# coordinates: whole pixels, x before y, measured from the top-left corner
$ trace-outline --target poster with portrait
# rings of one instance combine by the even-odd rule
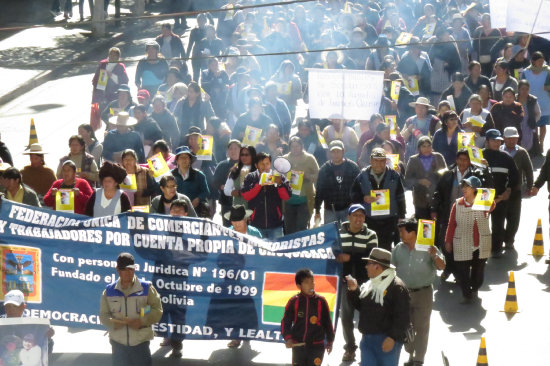
[[[390,95],[391,99],[397,103],[399,98],[400,90],[401,90],[402,82],[399,80],[395,80],[391,82],[391,88]]]
[[[305,172],[301,171],[292,170],[287,173],[287,179],[289,180],[293,196],[294,195],[298,195],[298,197],[301,193],[303,183],[304,173]]]
[[[418,96],[419,94],[419,88],[418,77],[414,76],[409,76],[406,81],[407,81],[408,88],[410,92],[411,92],[413,96]]]
[[[385,124],[389,126],[390,128],[390,137],[394,139],[396,136],[396,115],[385,115],[384,118],[385,120]]]
[[[453,95],[448,95],[446,98],[446,99],[449,103],[450,107],[452,111],[456,111],[456,107]]]
[[[104,91],[106,88],[108,81],[109,77],[107,71],[104,69],[100,69],[97,82],[96,89]]]
[[[476,146],[467,146],[469,158],[470,158],[471,163],[477,166],[484,167],[486,166],[483,162],[484,159],[482,149]]]
[[[265,173],[265,172],[260,175],[260,184],[261,186],[266,185],[273,185],[274,183],[274,176],[273,172],[271,172]]]
[[[71,189],[59,189],[56,193],[56,211],[67,212],[74,213],[74,191]]]
[[[147,160],[149,167],[153,172],[153,176],[158,183],[161,180],[162,176],[169,174],[170,170],[162,154],[158,153],[151,157]]]
[[[474,127],[483,127],[485,123],[484,119],[480,116],[470,116],[467,121],[468,122]]]
[[[245,131],[243,140],[243,144],[256,147],[257,144],[261,141],[262,133],[262,129],[257,128],[247,125]]]
[[[386,166],[391,169],[396,170],[398,169],[399,159],[399,154],[386,154]]]
[[[199,149],[196,154],[197,160],[208,160],[206,161],[212,160],[213,150],[213,137],[208,135],[201,135],[198,140],[198,143]]]
[[[136,206],[132,206],[130,212],[138,212],[149,213],[150,211],[150,207],[147,205],[140,205]]]
[[[433,36],[437,23],[435,22],[426,24],[423,30],[423,38],[427,39]]]
[[[495,197],[495,190],[490,188],[477,188],[477,193],[471,210],[489,211],[494,201]]]
[[[432,246],[434,246],[435,238],[435,220],[430,220],[420,219],[418,221],[417,238],[416,249],[426,251]]]
[[[371,215],[374,216],[389,215],[390,211],[390,193],[389,189],[385,189],[381,190],[371,190],[371,197],[375,197],[375,201],[371,203]]]
[[[33,365],[48,366],[48,336],[50,329],[50,323],[48,319],[38,318],[22,317],[20,318],[8,318],[0,319],[0,365],[7,366],[18,366]]]
[[[403,32],[402,31],[396,40],[396,45],[408,45],[413,35],[412,33]]]
[[[22,246],[0,245],[0,255],[2,266],[1,276],[2,284],[0,291],[0,295],[2,299],[10,290],[18,289],[24,293],[27,302],[32,303],[40,303],[42,298],[41,261],[41,250],[37,248]]]
[[[328,144],[327,144],[325,139],[320,129],[320,127],[321,126],[317,125],[315,126],[318,139],[321,145],[324,149],[328,149]]]
[[[457,136],[457,142],[458,150],[463,149],[461,148],[466,148],[469,146],[475,146],[475,133],[473,132],[459,132]]]
[[[127,174],[127,175],[124,180],[120,185],[120,189],[121,189],[127,192],[136,192],[137,190],[137,184],[136,175],[134,174]]]

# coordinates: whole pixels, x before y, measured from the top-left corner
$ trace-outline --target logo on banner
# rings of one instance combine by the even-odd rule
[[[28,302],[41,303],[41,278],[40,263],[41,253],[40,249],[27,247],[15,246],[6,246],[2,245],[0,248],[0,256],[2,260],[2,285],[0,297],[4,298],[6,293],[12,290],[17,289],[21,290],[25,295]]]
[[[280,324],[284,314],[285,307],[289,299],[297,294],[298,290],[295,283],[295,273],[265,272],[263,285],[262,308],[262,320],[263,324]],[[334,324],[334,313],[336,306],[336,300],[338,292],[338,276],[330,275],[314,275],[315,283],[315,292],[325,298],[328,304],[331,318]],[[309,320],[311,322],[317,322],[317,318]]]

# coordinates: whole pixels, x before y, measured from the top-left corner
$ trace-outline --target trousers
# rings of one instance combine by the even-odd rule
[[[323,344],[319,345],[308,345],[297,347],[292,348],[292,366],[320,366],[322,363],[325,349]]]
[[[410,291],[410,313],[415,335],[414,341],[404,345],[405,349],[410,355],[413,361],[417,361],[424,362],[424,358],[427,350],[430,326],[430,319],[432,310],[433,298],[433,289],[432,286],[415,291]]]
[[[149,341],[141,343],[135,346],[127,346],[111,340],[110,342],[112,346],[112,366],[152,366],[152,358],[149,346]]]
[[[355,351],[357,348],[354,332],[354,322],[353,324],[355,309],[348,298],[347,293],[347,286],[343,285],[345,286],[341,286],[341,290],[340,292],[341,296],[340,319],[342,326],[343,334],[345,342],[344,349],[347,351]]]
[[[285,233],[286,235],[305,230],[307,229],[310,217],[308,206],[306,201],[304,203],[296,205],[286,203],[284,206],[284,217]]]
[[[467,298],[472,298],[473,292],[477,292],[480,287],[482,286],[484,278],[484,268],[486,263],[486,259],[479,259],[479,250],[474,251],[472,260],[464,261],[455,261],[455,274],[458,280],[464,297]]]
[[[398,366],[399,358],[403,344],[400,342],[396,342],[392,350],[388,352],[384,352],[382,349],[382,343],[387,336],[384,334],[364,334],[360,343],[361,355],[361,359],[360,366]]]

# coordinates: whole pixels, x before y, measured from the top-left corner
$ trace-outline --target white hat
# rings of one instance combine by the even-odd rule
[[[410,101],[409,106],[414,108],[417,104],[425,106],[429,108],[433,108],[432,104],[431,106],[427,97],[420,97],[418,98],[417,98],[416,102],[411,102]]]
[[[129,127],[134,125],[137,124],[137,120],[133,117],[130,117],[128,112],[122,111],[117,116],[113,116],[109,118],[109,123],[113,124],[117,126],[122,126]]]
[[[4,305],[11,304],[18,306],[25,302],[24,299],[24,294],[19,290],[11,290],[5,295],[4,300]]]
[[[519,134],[517,129],[514,127],[506,127],[504,130],[503,138],[519,138]]]
[[[45,151],[44,151],[42,147],[39,143],[34,143],[32,144],[31,144],[28,151],[23,152],[24,155],[37,154],[41,155],[49,153]]]

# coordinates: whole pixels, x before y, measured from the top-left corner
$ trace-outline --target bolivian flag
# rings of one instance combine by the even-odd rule
[[[265,324],[280,324],[284,314],[285,307],[289,299],[299,292],[295,283],[295,273],[290,273],[265,272],[263,287],[262,302],[262,322]],[[326,275],[314,275],[315,285],[315,292],[319,295],[325,297],[329,306],[331,317],[334,323],[334,312],[336,308],[338,289],[338,276]]]

